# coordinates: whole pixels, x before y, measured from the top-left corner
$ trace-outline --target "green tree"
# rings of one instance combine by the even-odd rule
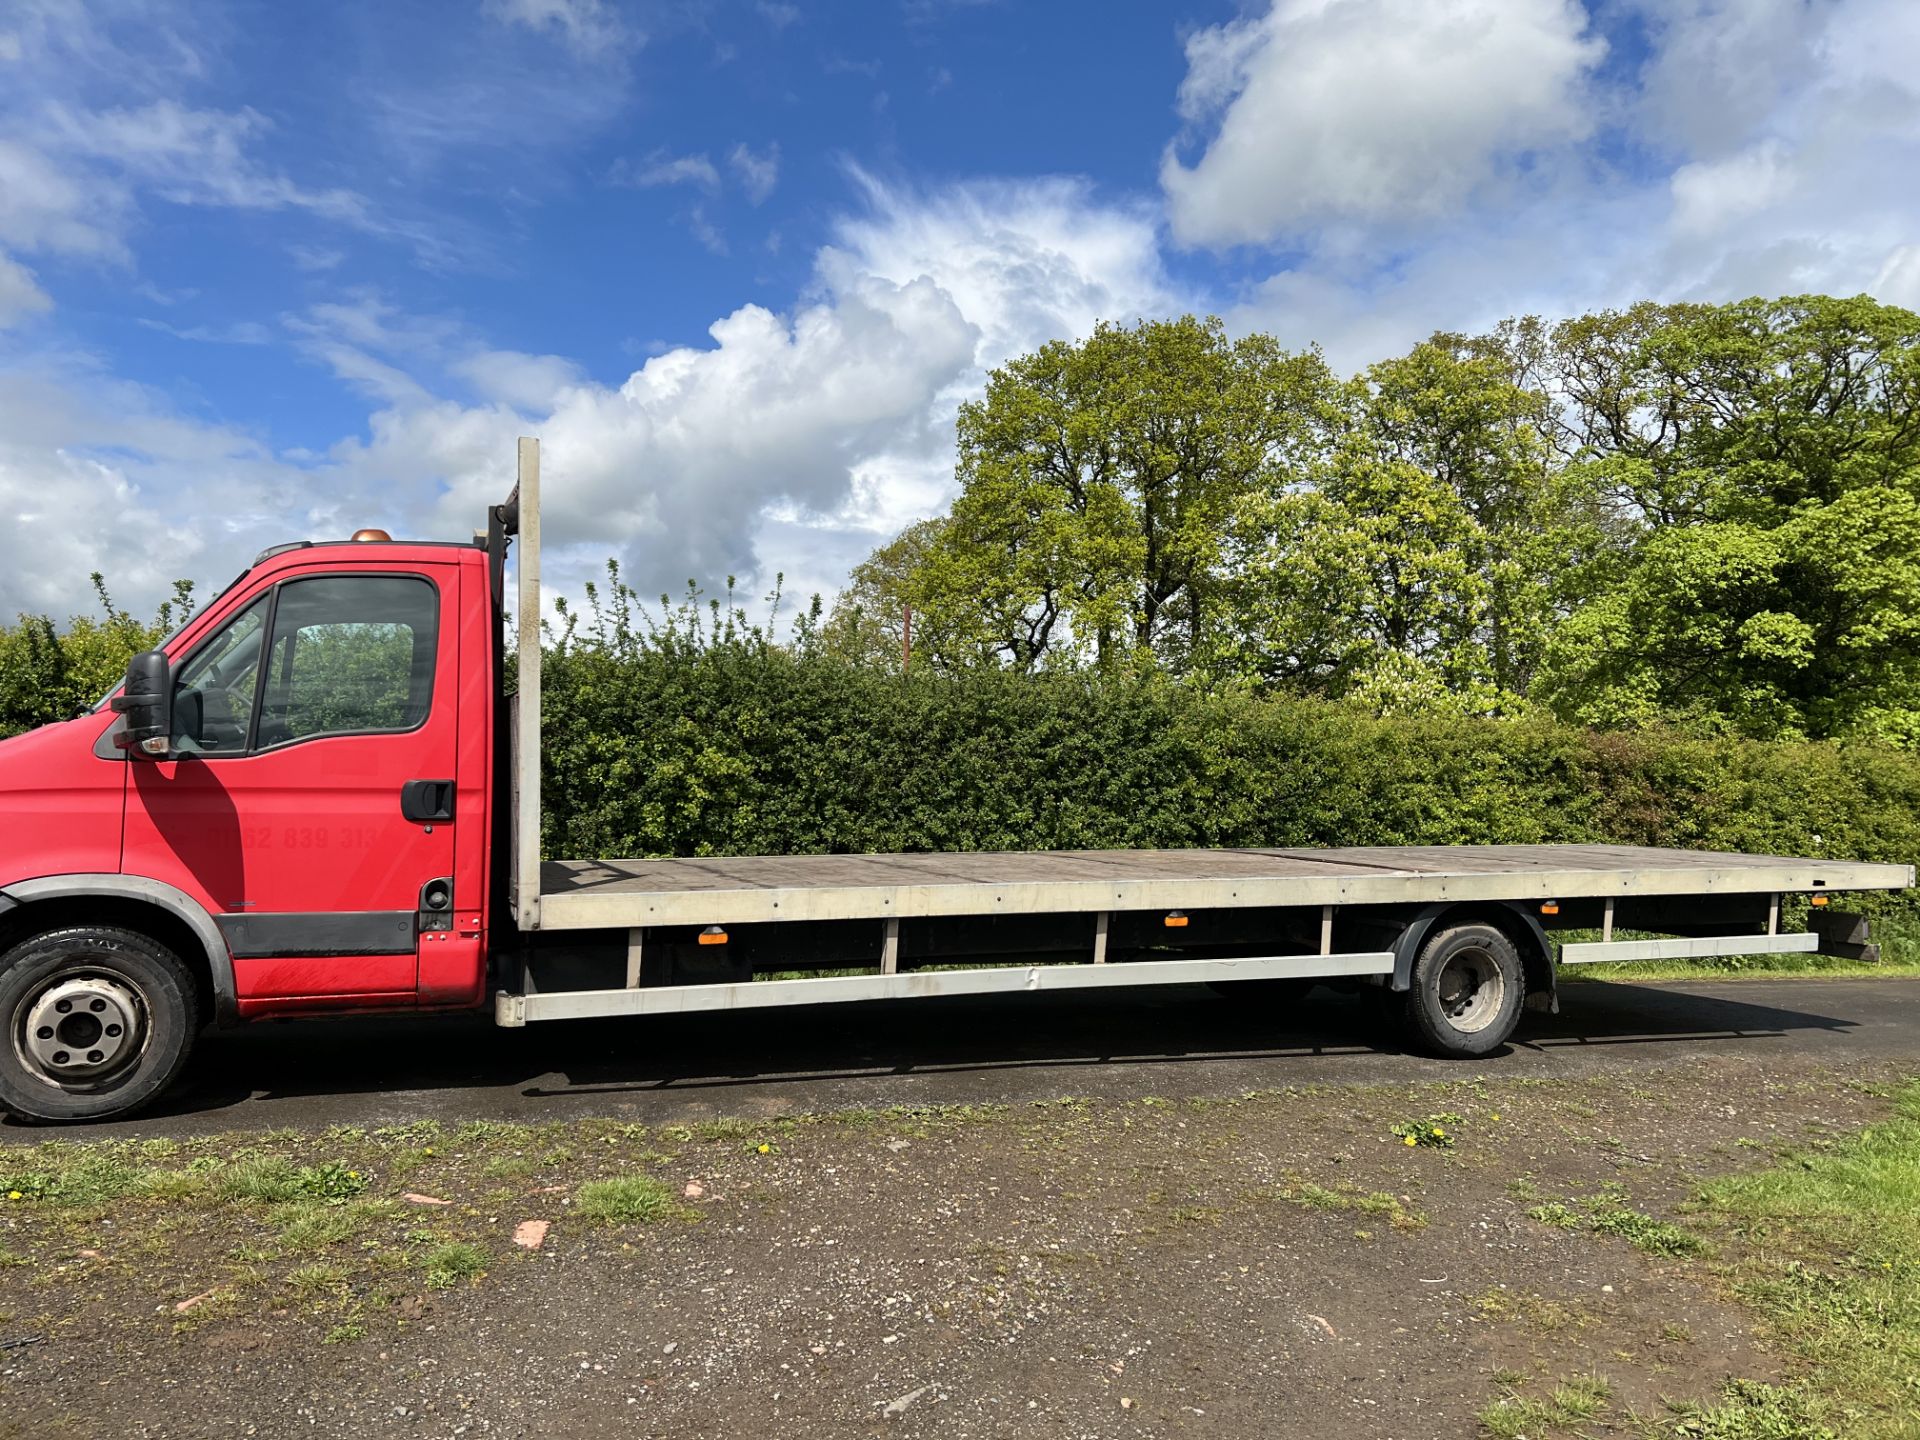
[[[930,562],[941,547],[951,522],[944,516],[918,522],[882,546],[851,572],[848,586],[839,595],[817,639],[824,652],[851,663],[897,669],[903,662],[910,614],[913,664],[947,671],[992,661],[993,646],[981,642],[979,616],[965,614],[972,607],[944,605],[928,586]]]
[[[1222,592],[1231,596],[1232,617],[1218,627],[1217,668],[1237,678],[1363,700],[1379,710],[1444,708],[1491,714],[1520,708],[1555,623],[1572,602],[1576,558],[1603,544],[1602,517],[1588,482],[1558,465],[1551,443],[1552,403],[1536,377],[1542,350],[1541,329],[1530,321],[1509,323],[1489,338],[1439,334],[1402,357],[1376,365],[1341,392],[1345,426],[1295,485],[1248,496],[1231,519]]]
[[[929,619],[960,650],[988,654],[1021,670],[1080,661],[1114,664],[1131,653],[1181,671],[1203,647],[1217,612],[1224,532],[1236,502],[1301,468],[1336,418],[1337,385],[1318,353],[1288,354],[1268,335],[1229,339],[1220,320],[1187,318],[1099,328],[1080,345],[1054,341],[990,374],[984,399],[962,406],[958,424],[958,495],[949,520],[911,583]]]
[[[1618,553],[1596,560],[1588,599],[1555,633],[1535,693],[1565,717],[1609,727],[1682,716],[1696,726],[1761,737],[1866,737],[1911,744],[1920,739],[1920,420],[1920,316],[1869,300],[1805,296],[1720,306],[1645,307],[1568,322],[1555,335],[1556,360],[1569,400],[1563,416],[1574,471],[1590,474],[1609,499],[1624,538]]]

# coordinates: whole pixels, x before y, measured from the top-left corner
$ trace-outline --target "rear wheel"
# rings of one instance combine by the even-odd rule
[[[90,1120],[123,1114],[143,1106],[167,1088],[186,1061],[199,1025],[199,996],[191,975],[176,954],[141,933],[113,927],[71,927],[31,937],[13,946],[0,959],[0,1106],[25,1119],[42,1122]]]
[[[1433,1054],[1450,1057],[1484,1056],[1507,1042],[1517,1024],[1525,996],[1524,971],[1517,948],[1504,932],[1486,923],[1453,926],[1427,939],[1413,967],[1410,990],[1400,997],[1404,1022],[1414,1040]]]

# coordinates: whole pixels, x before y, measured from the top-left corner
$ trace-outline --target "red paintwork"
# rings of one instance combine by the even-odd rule
[[[127,768],[125,761],[100,759],[93,752],[94,743],[113,721],[111,715],[91,715],[69,722],[47,726],[0,742],[0,886],[49,875],[117,872],[120,868],[123,799]]]
[[[0,885],[57,874],[121,872],[167,882],[195,898],[212,913],[414,910],[422,883],[444,875],[455,879],[454,933],[423,934],[416,956],[238,959],[233,967],[242,1016],[324,1008],[442,1008],[478,1005],[484,998],[494,690],[486,557],[479,550],[399,544],[338,544],[288,552],[256,567],[167,647],[175,666],[216,628],[280,580],[331,573],[376,571],[424,576],[440,589],[439,651],[430,718],[412,734],[318,738],[254,756],[168,761],[101,759],[92,748],[114,719],[104,712],[0,744]],[[401,817],[399,791],[407,780],[453,777],[457,785],[456,820],[426,828]]]

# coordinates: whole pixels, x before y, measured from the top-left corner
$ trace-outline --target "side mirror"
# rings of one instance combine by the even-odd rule
[[[111,709],[125,718],[124,728],[114,736],[114,744],[121,749],[158,758],[164,758],[170,749],[172,684],[169,660],[164,651],[154,650],[134,655],[128,663],[123,691],[111,700]]]

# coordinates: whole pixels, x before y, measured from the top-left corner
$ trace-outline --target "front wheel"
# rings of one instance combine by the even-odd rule
[[[1427,939],[1413,965],[1410,990],[1400,997],[1406,1027],[1417,1043],[1430,1052],[1445,1057],[1482,1057],[1506,1043],[1517,1025],[1525,996],[1524,971],[1516,946],[1504,932],[1488,924],[1465,924],[1449,928]]]
[[[191,976],[175,953],[140,933],[113,927],[69,927],[28,938],[0,956],[0,1021],[6,1036],[0,1043],[0,1105],[20,1118],[42,1123],[99,1119],[127,1113],[148,1103],[170,1085],[185,1063],[199,1027],[199,995]]]

